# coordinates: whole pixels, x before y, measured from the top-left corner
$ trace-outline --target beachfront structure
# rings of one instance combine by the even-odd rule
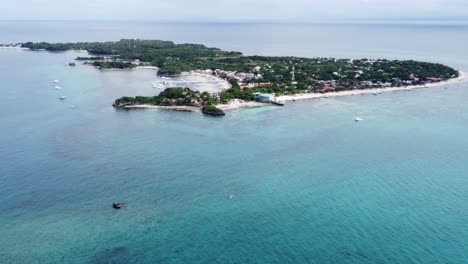
[[[331,92],[335,91],[335,87],[327,85],[322,88],[323,89],[318,90],[318,92],[322,93]]]
[[[425,79],[429,82],[439,82],[443,80],[444,79],[432,77],[428,77]]]
[[[262,102],[267,103],[268,103],[274,100],[275,96],[275,94],[267,94],[256,92],[252,94],[256,97],[256,98]]]

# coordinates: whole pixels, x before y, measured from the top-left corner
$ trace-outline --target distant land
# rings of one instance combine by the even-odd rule
[[[131,69],[139,67],[157,67],[159,76],[176,76],[185,72],[194,72],[214,76],[228,81],[231,87],[218,93],[203,93],[180,87],[170,87],[154,97],[123,97],[115,100],[114,108],[136,108],[140,106],[183,106],[200,108],[204,114],[223,115],[224,111],[214,105],[220,106],[234,102],[249,102],[254,101],[283,105],[281,98],[285,99],[298,94],[302,95],[307,94],[311,98],[316,95],[355,91],[359,93],[372,89],[391,89],[409,87],[422,87],[464,77],[459,71],[441,64],[408,60],[364,59],[351,60],[347,59],[258,56],[245,56],[239,52],[210,48],[200,44],[176,44],[170,41],[154,40],[124,39],[114,42],[50,43],[43,42],[37,43],[29,42],[9,45],[34,50],[45,50],[53,52],[72,50],[86,50],[90,57],[79,57],[75,60],[104,69]]]

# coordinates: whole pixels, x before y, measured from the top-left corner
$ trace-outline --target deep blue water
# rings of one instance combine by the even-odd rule
[[[367,95],[290,103],[285,108],[269,107],[230,111],[225,118],[209,118],[197,113],[184,113],[160,110],[116,111],[111,106],[114,99],[123,95],[146,94],[152,73],[141,71],[104,73],[87,66],[64,67],[77,53],[54,53],[0,49],[0,87],[2,96],[0,111],[0,263],[468,263],[468,103],[468,82],[446,87],[388,93],[379,96]],[[441,62],[468,72],[468,28],[464,26],[373,25],[190,24],[38,22],[0,22],[0,42],[110,40],[126,37],[152,38],[201,43],[251,54],[315,56],[406,58]],[[125,209],[115,211],[110,205],[116,200],[125,203]],[[62,91],[53,90],[53,79],[61,80]],[[364,122],[354,123],[354,116],[363,116]],[[68,100],[58,101],[59,95],[66,95]]]

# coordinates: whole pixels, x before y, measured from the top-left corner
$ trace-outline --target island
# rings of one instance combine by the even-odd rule
[[[126,108],[145,105],[164,106],[181,106],[194,107],[211,114],[220,113],[215,106],[219,104],[226,104],[234,100],[253,101],[283,105],[282,100],[294,100],[294,96],[299,94],[306,98],[316,98],[323,94],[351,94],[372,89],[403,89],[417,87],[425,87],[462,77],[460,72],[450,67],[437,63],[423,62],[411,60],[357,59],[315,58],[265,56],[246,56],[239,52],[207,47],[200,44],[176,44],[170,41],[130,39],[123,39],[119,41],[98,42],[62,43],[30,42],[13,44],[16,46],[32,50],[45,50],[55,52],[71,50],[86,50],[91,57],[79,57],[75,60],[104,69],[132,69],[140,67],[156,67],[160,76],[176,76],[185,72],[190,72],[218,77],[229,82],[231,88],[215,93],[202,93],[179,87],[170,87],[154,97],[123,97],[116,100],[113,105],[117,108]]]

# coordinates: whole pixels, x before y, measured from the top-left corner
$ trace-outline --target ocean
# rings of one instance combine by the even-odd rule
[[[0,48],[0,89],[2,95],[0,113],[0,263],[410,263],[468,263],[468,103],[468,82],[427,89],[386,93],[378,96],[364,95],[292,102],[283,107],[268,107],[230,110],[224,118],[205,117],[199,113],[152,110],[119,111],[110,106],[116,98],[126,95],[151,95],[154,73],[150,70],[102,72],[88,66],[66,67],[80,52],[53,53]],[[468,72],[468,25],[406,24],[300,24],[105,22],[60,22],[2,21],[0,25],[0,43],[32,41],[64,42],[117,40],[121,38],[169,39],[177,43],[194,43],[252,54],[315,57],[410,59],[442,63]],[[124,209],[116,210],[110,206],[114,202],[124,203]],[[61,90],[54,90],[54,79],[60,80]],[[356,115],[364,118],[363,122],[353,122]],[[57,100],[63,94],[67,100]]]

